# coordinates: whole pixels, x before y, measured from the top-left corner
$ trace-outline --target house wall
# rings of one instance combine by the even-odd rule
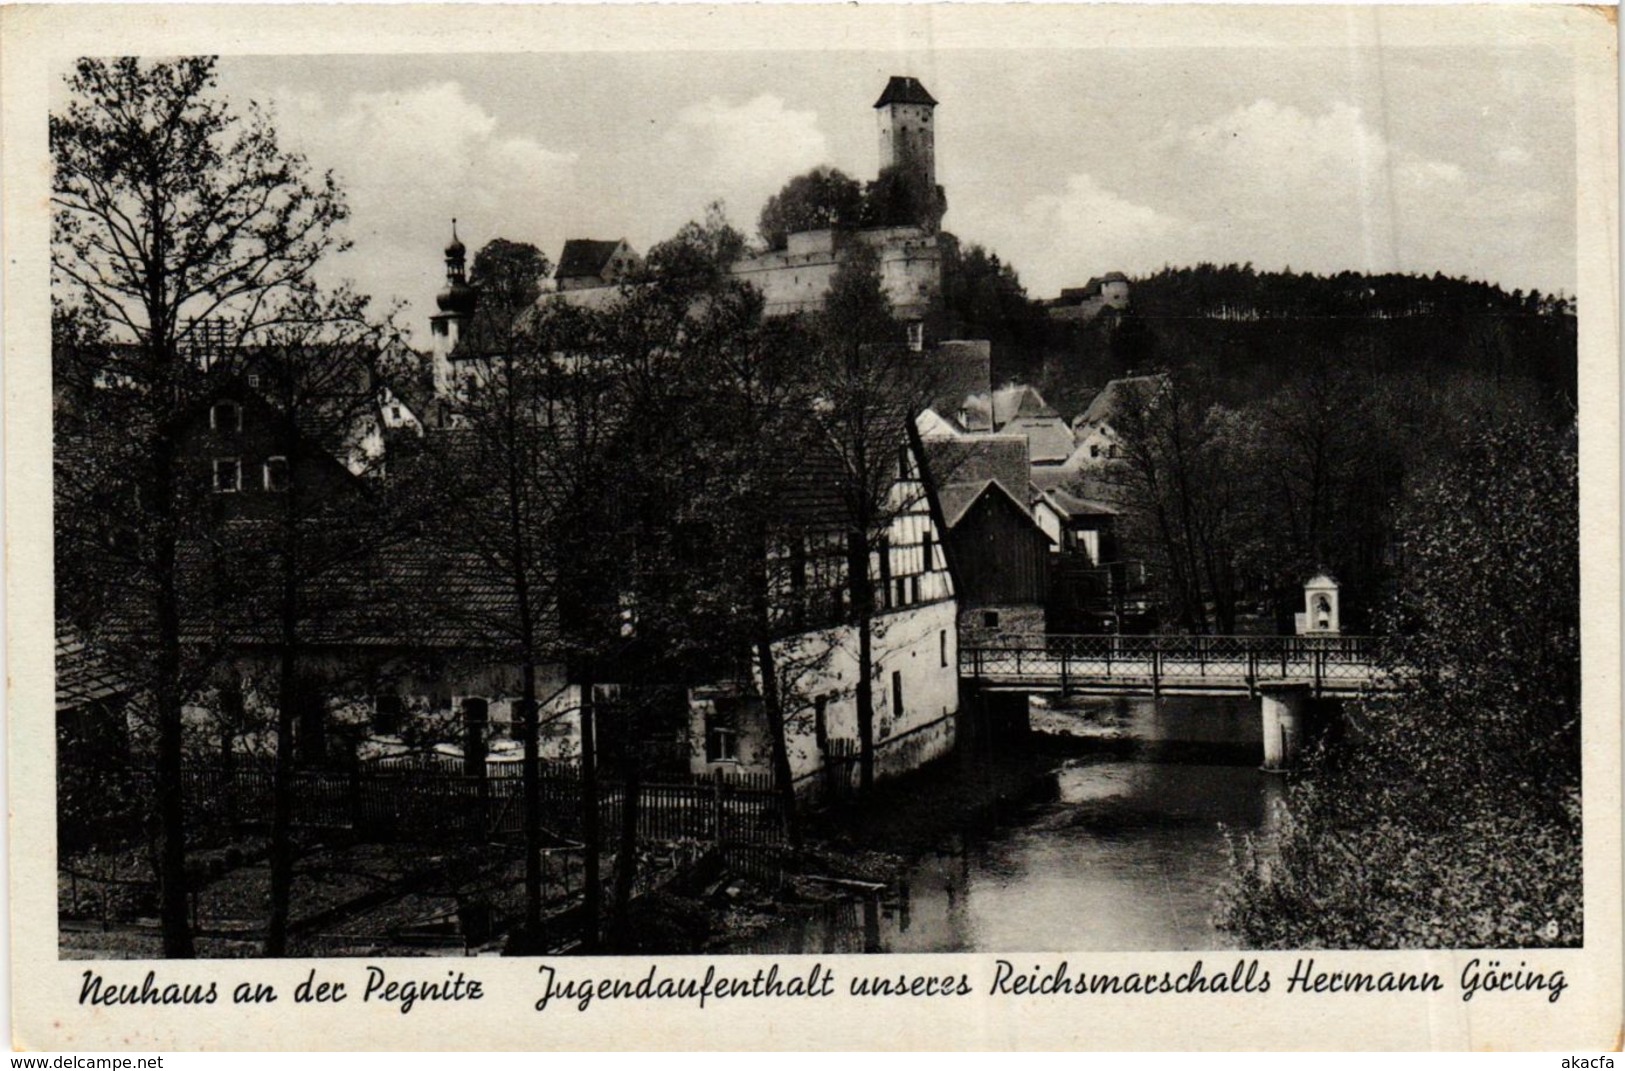
[[[985,604],[974,609],[962,608],[959,614],[958,625],[960,640],[967,646],[995,645],[1044,635],[1046,631],[1046,615],[1044,606],[1027,603]],[[989,615],[995,615],[997,623],[990,623]]]
[[[982,494],[948,535],[959,580],[959,599],[963,609],[1022,604],[1041,606],[1045,599],[1048,543],[1034,526],[1032,520],[997,490]]]
[[[276,425],[281,415],[251,392],[234,388],[218,392],[191,418],[180,436],[180,452],[194,485],[205,501],[211,502],[219,520],[278,517],[283,506],[285,492],[266,489],[266,463],[272,458],[287,455]],[[307,441],[300,438],[288,460],[288,480],[299,483],[304,494],[317,501],[335,501],[356,491],[355,483],[342,464]],[[215,491],[215,462],[233,459],[238,463],[238,490]],[[240,421],[226,421],[223,427],[211,423],[211,410],[222,402],[239,407]]]
[[[951,722],[958,705],[957,606],[943,533],[937,529],[913,448],[900,444],[897,472],[887,503],[892,516],[884,544],[872,550],[869,566],[881,608],[872,621],[874,711],[878,769],[891,773],[931,759],[953,745]],[[805,780],[824,766],[826,755],[846,744],[855,748],[858,735],[855,691],[859,667],[857,626],[846,624],[792,634],[774,644],[786,717],[786,734],[792,775]],[[753,663],[751,680],[691,690],[689,714],[690,770],[701,774],[720,769],[746,773],[771,774],[771,741],[757,696],[761,695],[759,668]],[[736,755],[723,762],[711,761],[707,755],[708,722],[716,724],[720,705],[735,705]],[[905,736],[915,741],[899,749],[891,767],[881,765],[887,740]],[[900,674],[902,709],[896,707],[892,673]]]
[[[523,747],[515,735],[522,679],[519,667],[505,663],[466,663],[441,670],[395,665],[364,655],[314,652],[301,657],[302,668],[325,709],[330,740],[336,735],[358,740],[361,758],[378,758],[426,747],[446,756],[462,756],[465,737],[462,717],[463,699],[476,698],[487,701],[486,747],[492,759],[517,758]],[[547,760],[573,760],[580,756],[579,687],[565,684],[561,666],[546,663],[537,667],[541,755]],[[274,745],[277,664],[274,654],[237,656],[224,671],[239,678],[249,724],[259,728],[239,737],[237,751],[268,752]],[[187,723],[202,745],[219,731],[220,688],[204,690],[186,710]],[[381,731],[373,728],[376,695],[400,696],[402,703],[402,731]]]
[[[905,769],[882,760],[890,741],[925,736],[935,742],[912,762],[930,761],[952,747],[952,719],[958,708],[958,670],[957,603],[951,598],[878,615],[873,624],[876,769],[889,776]],[[790,685],[784,692],[787,743],[792,776],[807,781],[824,766],[826,751],[847,740],[854,749],[859,736],[855,690],[859,674],[857,627],[848,626],[790,637],[775,645],[775,655]],[[690,769],[705,775],[717,770],[767,775],[772,773],[771,741],[758,699],[745,700],[738,715],[738,759],[726,762],[707,762],[704,745],[708,718],[714,716],[719,698],[725,702],[747,689],[725,686],[692,690],[690,698],[690,732],[695,742]],[[892,673],[901,674],[903,706],[900,712],[895,705]],[[824,699],[823,734],[818,732],[817,699]],[[748,691],[758,693],[759,678],[754,678]]]

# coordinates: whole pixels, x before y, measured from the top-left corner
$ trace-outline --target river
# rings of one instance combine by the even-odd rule
[[[1281,791],[1280,777],[1260,771],[1262,746],[1258,703],[1239,698],[1186,697],[1155,700],[1079,699],[1032,710],[1036,745],[1026,757],[991,761],[983,807],[943,806],[897,820],[919,827],[954,812],[908,848],[911,860],[893,889],[868,902],[848,902],[792,915],[732,950],[763,953],[1101,951],[1222,949],[1235,943],[1212,922],[1215,899],[1227,872],[1226,828],[1235,836],[1264,832]],[[983,774],[975,764],[962,763],[952,772],[954,793]],[[920,791],[929,796],[939,791],[927,782]]]

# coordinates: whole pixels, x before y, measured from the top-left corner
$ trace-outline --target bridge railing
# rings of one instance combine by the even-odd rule
[[[1383,638],[1356,636],[1198,636],[1048,635],[960,646],[961,676],[1052,683],[1065,687],[1093,682],[1145,682],[1153,686],[1209,682],[1248,685],[1286,681],[1306,681],[1320,687],[1372,682],[1379,674],[1385,652]]]

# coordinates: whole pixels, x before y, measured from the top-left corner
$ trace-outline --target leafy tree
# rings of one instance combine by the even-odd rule
[[[1285,823],[1274,839],[1239,857],[1223,920],[1250,944],[1278,947],[1509,947],[1579,944],[1581,937],[1578,483],[1574,444],[1541,424],[1511,422],[1480,432],[1460,455],[1417,480],[1400,519],[1402,569],[1390,616],[1396,640],[1391,667],[1400,686],[1355,702],[1350,733],[1328,744],[1289,790]]]
[[[479,292],[471,334],[490,324],[489,330],[506,330],[513,319],[536,303],[552,270],[551,261],[534,244],[517,242],[498,237],[487,242],[475,255],[470,274],[470,282]]]
[[[790,234],[819,229],[854,229],[862,223],[864,205],[863,192],[858,182],[837,169],[826,167],[819,167],[792,179],[765,203],[758,221],[758,235],[769,249],[784,249]]]
[[[201,56],[171,61],[81,59],[68,81],[71,99],[50,121],[49,139],[54,163],[52,265],[54,290],[82,304],[123,346],[112,368],[129,409],[120,430],[130,444],[124,472],[139,486],[139,507],[132,515],[144,624],[125,633],[126,643],[142,647],[157,731],[158,870],[164,953],[172,957],[191,957],[193,944],[187,913],[186,827],[181,785],[182,707],[188,697],[181,628],[184,606],[177,551],[187,515],[173,430],[198,397],[202,377],[193,353],[207,323],[230,322],[237,339],[278,320],[282,301],[304,283],[319,260],[343,246],[335,231],[347,211],[331,175],[312,180],[301,157],[283,151],[268,120],[252,107],[245,117],[215,95],[215,61]]]
[[[920,173],[911,167],[894,165],[881,170],[878,176],[865,186],[863,201],[863,225],[874,227],[920,226],[934,231],[947,208],[945,195],[941,186],[932,187],[923,182]]]

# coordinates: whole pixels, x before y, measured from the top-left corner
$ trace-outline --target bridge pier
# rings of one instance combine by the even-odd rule
[[[1264,752],[1263,769],[1271,771],[1282,771],[1291,767],[1296,761],[1303,745],[1306,715],[1312,691],[1310,685],[1299,683],[1258,685],[1261,709]]]

